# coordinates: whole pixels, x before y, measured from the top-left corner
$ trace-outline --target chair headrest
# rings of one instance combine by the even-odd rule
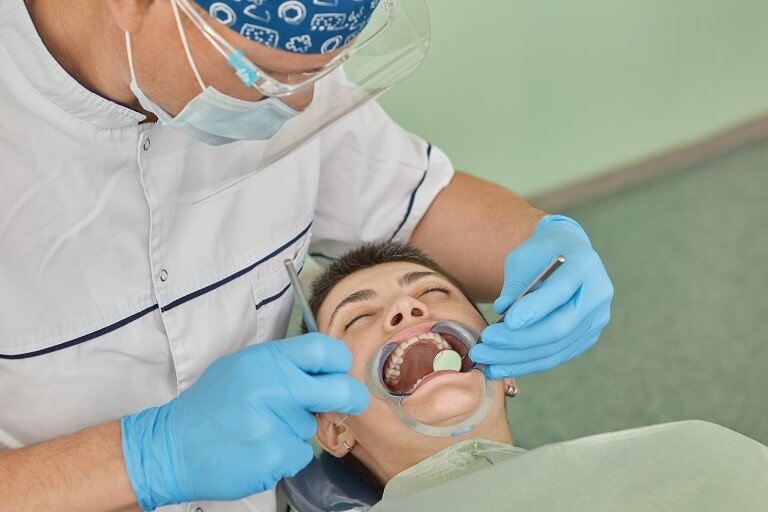
[[[323,451],[319,457],[313,458],[309,465],[293,477],[285,478],[279,482],[278,486],[286,496],[289,505],[298,512],[323,512],[366,511],[379,501],[379,496],[369,485],[359,479],[343,462]]]

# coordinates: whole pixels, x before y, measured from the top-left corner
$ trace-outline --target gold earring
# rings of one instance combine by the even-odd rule
[[[514,384],[510,383],[508,383],[505,391],[505,395],[509,397],[516,397],[519,391],[518,387]]]
[[[346,441],[343,441],[342,443],[345,448],[349,451],[351,452],[353,450],[353,446],[349,446]]]

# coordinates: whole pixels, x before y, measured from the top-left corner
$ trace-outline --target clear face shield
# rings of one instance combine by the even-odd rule
[[[171,0],[176,13],[181,12],[203,35],[229,65],[245,87],[254,87],[271,102],[312,90],[313,100],[306,110],[288,118],[269,138],[248,141],[247,161],[238,165],[222,165],[212,169],[178,164],[190,157],[171,153],[188,150],[183,144],[153,144],[153,151],[168,152],[157,156],[165,165],[155,165],[143,171],[142,184],[149,194],[175,202],[189,204],[203,201],[234,187],[295,150],[313,138],[322,130],[366,102],[379,96],[415,71],[425,57],[430,39],[429,13],[423,0],[380,0],[365,28],[340,52],[321,68],[308,72],[273,77],[245,57],[244,53],[225,40],[187,0]],[[260,102],[244,102],[230,98],[218,102],[217,108],[226,113],[229,108],[234,114]],[[332,51],[348,43],[343,40],[332,40],[327,51]],[[181,33],[188,58],[192,59],[183,33]],[[237,139],[231,139],[233,145],[242,144]]]
[[[470,327],[455,321],[438,321],[432,328],[429,336],[423,336],[419,339],[406,341],[406,345],[417,345],[425,351],[427,364],[431,364],[427,375],[420,379],[409,389],[398,389],[396,382],[398,362],[402,362],[401,350],[413,350],[410,346],[403,349],[403,344],[389,343],[376,352],[369,361],[366,371],[366,384],[373,395],[386,401],[401,422],[414,431],[427,436],[442,437],[458,436],[469,432],[485,419],[493,406],[494,396],[494,385],[492,380],[486,378],[483,373],[484,365],[473,363],[468,356],[469,349],[479,342],[480,335]],[[416,418],[406,410],[408,397],[419,391],[418,387],[429,379],[438,378],[442,372],[456,372],[461,373],[480,372],[485,382],[484,394],[474,410],[465,419],[448,424],[429,424]]]

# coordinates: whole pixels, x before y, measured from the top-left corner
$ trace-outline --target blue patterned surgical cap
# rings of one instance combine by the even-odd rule
[[[245,37],[269,47],[296,53],[309,53],[314,54],[330,52],[348,43],[361,32],[368,22],[380,0],[195,0],[201,7],[222,24],[238,32]]]

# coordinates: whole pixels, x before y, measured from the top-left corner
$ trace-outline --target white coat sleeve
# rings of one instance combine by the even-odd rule
[[[325,131],[321,136],[322,157],[319,188],[310,253],[321,265],[362,242],[383,241],[408,241],[414,229],[435,197],[450,181],[454,172],[451,162],[443,152],[426,141],[408,132],[391,119],[377,101],[370,101]]]

